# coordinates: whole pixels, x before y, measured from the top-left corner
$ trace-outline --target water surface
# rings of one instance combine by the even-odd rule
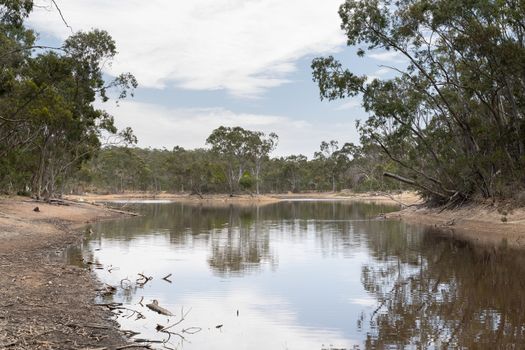
[[[122,328],[140,332],[139,338],[162,340],[168,336],[155,330],[157,324],[167,326],[178,321],[182,312],[187,313],[185,320],[171,329],[184,337],[172,335],[167,345],[172,348],[229,350],[236,349],[387,349],[466,348],[520,346],[525,340],[525,316],[523,291],[525,286],[525,254],[498,247],[479,247],[447,237],[434,231],[393,221],[375,219],[380,214],[397,207],[339,201],[292,201],[265,205],[218,205],[170,203],[131,204],[144,216],[100,223],[92,227],[94,233],[83,246],[84,260],[101,263],[104,268],[95,270],[102,281],[113,286],[124,286],[104,302],[122,302],[124,306],[141,312],[147,318],[136,320],[137,316],[125,311],[118,319]],[[171,317],[156,314],[142,306],[154,299],[176,315]],[[136,284],[138,272],[154,278],[142,287]],[[172,284],[161,278],[169,274]]]

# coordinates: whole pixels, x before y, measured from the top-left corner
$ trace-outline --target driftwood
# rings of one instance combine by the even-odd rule
[[[104,296],[112,295],[116,293],[117,289],[116,287],[106,284],[101,288],[95,290]]]
[[[148,344],[142,345],[144,344],[127,344],[129,345],[119,346],[121,347],[116,347],[115,350],[120,350],[132,348],[144,348],[151,349],[151,346]]]
[[[124,310],[123,312],[127,312],[128,313],[127,316],[121,316],[123,317],[130,318],[134,316],[136,317],[135,320],[144,319],[146,318],[142,313],[136,310],[130,308],[124,307],[118,307],[109,310],[116,310],[119,312],[117,313],[122,313],[121,309],[122,310]]]
[[[126,345],[114,348],[114,350],[122,350],[132,348],[140,348],[151,349],[151,346],[148,344],[130,344]],[[85,350],[109,350],[111,349],[107,347],[103,347],[101,348],[89,348]]]
[[[141,332],[137,332],[129,330],[120,330],[120,332],[124,334],[124,336],[128,337],[129,338],[133,337],[133,336],[141,334],[139,333]]]
[[[136,281],[137,284],[141,287],[142,287],[147,283],[153,279],[153,277],[151,276],[147,276],[141,273],[138,273],[139,277]]]
[[[164,343],[164,341],[162,340],[153,340],[137,338],[137,339],[132,340],[136,343]]]
[[[126,215],[135,216],[141,216],[141,214],[136,213],[128,211],[120,210],[108,207],[106,207],[106,210],[117,213]]]
[[[113,308],[124,305],[121,303],[116,303],[112,302],[114,303],[105,303],[93,304],[96,306],[107,307],[109,308]]]
[[[162,278],[164,280],[170,283],[171,283],[173,282],[169,279],[172,275],[172,273],[171,273],[166,276]]]
[[[94,304],[97,306],[101,306],[106,307],[110,310],[116,313],[120,314],[125,313],[125,312],[129,314],[125,315],[121,315],[121,317],[132,318],[130,317],[136,316],[136,320],[143,319],[147,318],[142,314],[142,313],[136,310],[122,306],[122,303],[110,303],[106,304]]]
[[[26,200],[23,202],[34,203],[45,203],[53,205],[57,205],[70,206],[72,202],[73,203],[75,203],[77,202],[69,201],[57,198],[51,198],[49,199],[38,199]]]
[[[160,314],[168,316],[173,316],[173,313],[172,313],[168,310],[158,305],[158,301],[157,300],[153,300],[152,303],[148,304],[146,304],[146,308],[147,307],[151,310]]]
[[[64,200],[60,199],[50,199],[47,201],[49,204],[53,204],[66,206],[70,206],[70,204]]]

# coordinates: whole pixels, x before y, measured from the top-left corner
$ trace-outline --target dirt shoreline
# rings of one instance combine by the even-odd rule
[[[484,245],[503,246],[522,249],[525,248],[525,208],[514,208],[489,204],[474,204],[463,207],[449,210],[445,210],[438,208],[427,208],[423,206],[410,207],[400,211],[389,213],[384,216],[388,219],[401,220],[410,224],[418,224],[437,228],[445,234],[471,242]]]
[[[62,256],[67,247],[78,242],[82,235],[79,228],[90,222],[115,218],[123,215],[102,207],[79,203],[66,206],[32,202],[26,198],[0,198],[0,349],[16,350],[21,349],[117,349],[128,344],[118,329],[118,325],[110,319],[111,313],[104,308],[94,305],[95,296],[99,283],[92,271],[67,264]],[[38,206],[39,212],[33,210]]]
[[[198,195],[182,194],[141,192],[127,192],[119,194],[99,194],[69,195],[64,197],[71,200],[83,202],[97,202],[127,200],[165,200],[183,202],[208,203],[262,204],[267,203],[273,203],[285,200],[299,200],[303,199],[318,200],[340,200],[374,202],[379,203],[390,204],[411,205],[422,201],[415,192],[406,192],[391,194],[379,193],[355,193],[348,191],[342,192],[317,192],[297,193],[249,195],[251,194],[240,194],[232,197],[226,194],[208,194],[200,196]]]
[[[411,194],[403,194],[390,198],[373,194],[350,194],[333,193],[291,194],[275,196],[262,196],[242,195],[233,197],[218,195],[204,197],[183,195],[130,193],[116,196],[71,196],[64,206],[33,201],[25,197],[0,197],[0,349],[80,349],[115,350],[128,345],[117,323],[109,319],[113,315],[105,308],[94,305],[97,290],[101,285],[92,271],[68,264],[62,255],[68,247],[79,242],[83,235],[80,228],[91,222],[121,217],[125,214],[89,202],[125,199],[153,199],[185,201],[215,205],[231,204],[262,205],[290,199],[329,199],[396,203],[400,200],[414,200]]]
[[[403,210],[387,214],[385,218],[436,227],[451,235],[474,242],[512,246],[521,248],[525,247],[525,208],[508,210],[488,205],[483,206],[477,205],[454,210],[424,209],[415,193],[406,192],[392,196],[374,193],[364,194],[340,193],[292,194],[254,197],[248,195],[231,198],[227,196],[211,196],[203,198],[191,196],[128,194],[124,196],[84,196],[71,199],[84,201],[71,203],[67,206],[38,203],[22,197],[0,199],[0,349],[80,349],[115,350],[128,344],[116,322],[110,320],[111,313],[104,308],[94,305],[96,290],[101,285],[92,271],[67,264],[61,256],[67,247],[78,242],[82,236],[81,227],[91,222],[121,217],[127,215],[87,203],[93,201],[128,199],[153,199],[187,201],[211,204],[216,203],[267,204],[279,201],[302,199],[322,200],[327,199],[372,202],[390,204],[404,204],[410,207]],[[33,210],[38,205],[39,213]]]

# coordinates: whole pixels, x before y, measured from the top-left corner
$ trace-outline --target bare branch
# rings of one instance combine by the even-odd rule
[[[60,8],[56,2],[55,0],[51,0],[53,4],[56,8],[57,9],[62,20],[65,25],[70,29],[71,33],[74,33],[74,31],[72,27],[68,24],[64,17],[62,12]]]

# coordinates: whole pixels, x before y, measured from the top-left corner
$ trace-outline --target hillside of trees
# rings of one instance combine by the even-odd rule
[[[460,1],[450,0],[403,0],[394,2],[387,0],[346,0],[339,11],[348,45],[358,47],[357,56],[364,56],[376,50],[396,53],[406,63],[388,67],[396,74],[392,79],[368,79],[351,68],[347,68],[333,57],[317,58],[312,64],[314,79],[318,84],[322,98],[333,99],[362,96],[362,104],[369,114],[369,118],[358,125],[364,141],[379,146],[386,155],[400,167],[399,172],[385,172],[385,175],[411,185],[420,190],[427,199],[438,204],[458,204],[478,199],[525,198],[525,65],[525,5],[524,1],[506,0],[499,1],[483,0]]]

